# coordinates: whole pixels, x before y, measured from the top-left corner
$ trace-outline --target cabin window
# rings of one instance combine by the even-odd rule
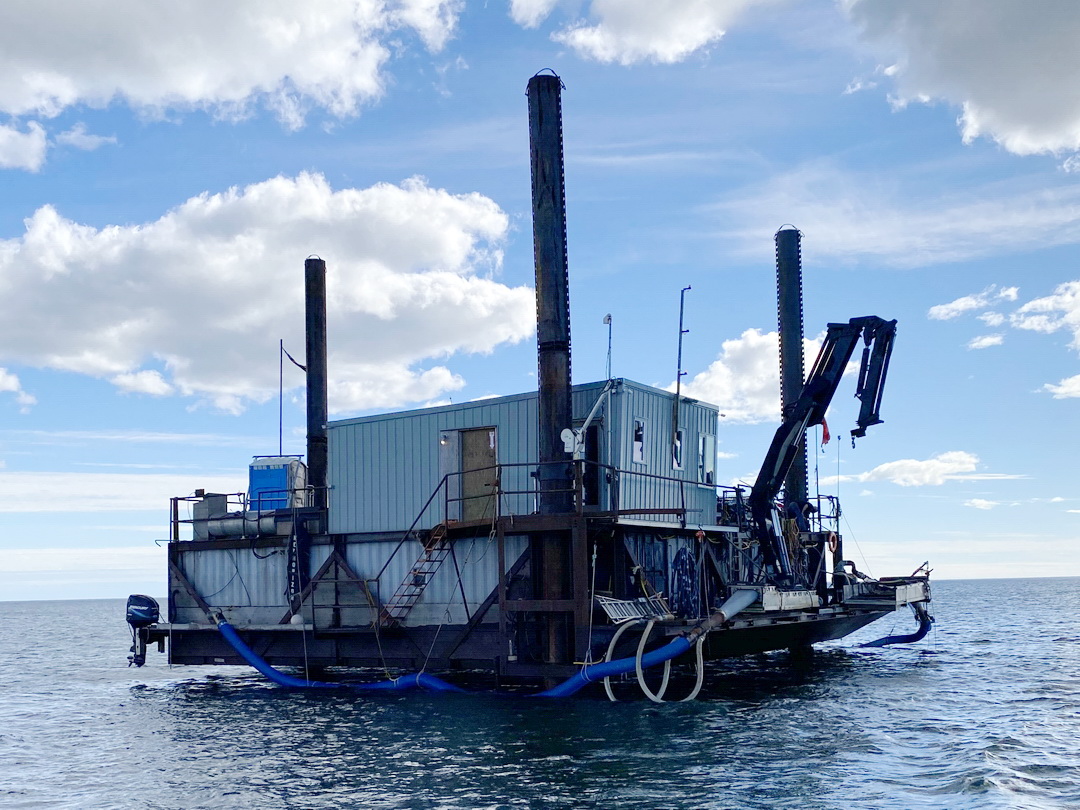
[[[699,445],[698,474],[698,481],[706,485],[715,485],[716,438],[712,435],[701,435]]]
[[[684,440],[684,430],[680,428],[675,431],[672,446],[672,466],[674,470],[684,470],[684,458],[683,454]]]
[[[632,461],[636,463],[646,464],[645,453],[645,435],[646,425],[644,419],[634,419],[632,454]]]

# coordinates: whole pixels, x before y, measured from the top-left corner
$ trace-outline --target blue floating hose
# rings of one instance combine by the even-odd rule
[[[230,624],[224,621],[219,621],[217,626],[222,635],[245,661],[262,674],[276,684],[290,688],[349,689],[368,691],[402,691],[417,688],[424,688],[432,691],[462,693],[466,691],[435,676],[423,672],[405,675],[395,679],[371,683],[335,683],[302,679],[285,674],[271,666],[261,657],[253,651]]]
[[[590,682],[617,675],[628,674],[636,670],[637,662],[636,656],[587,666],[566,681],[548,690],[538,693],[536,697],[568,697],[576,693]],[[679,636],[664,646],[642,656],[641,661],[642,668],[648,668],[675,658],[689,650],[694,642],[686,636]]]
[[[913,643],[921,640],[927,635],[933,623],[933,619],[923,603],[912,603],[912,607],[919,621],[919,626],[915,632],[909,634],[889,635],[870,642],[858,645],[862,648],[877,648],[896,644]]]
[[[297,678],[286,674],[272,667],[245,642],[228,622],[219,621],[217,627],[225,639],[244,660],[263,675],[276,684],[292,688],[325,689],[351,689],[367,691],[402,691],[419,688],[437,692],[465,693],[467,691],[435,676],[423,672],[404,675],[395,679],[371,683],[335,683]],[[534,695],[538,697],[570,697],[591,682],[605,678],[630,673],[636,670],[636,657],[630,657],[587,666],[566,681],[552,688]],[[689,650],[693,641],[681,635],[663,647],[642,656],[641,667],[648,668],[672,659]]]

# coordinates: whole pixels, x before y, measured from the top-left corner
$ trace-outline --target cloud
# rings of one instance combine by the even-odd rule
[[[244,114],[253,103],[261,102],[290,126],[299,126],[311,104],[339,117],[355,115],[361,104],[378,98],[384,89],[383,67],[390,57],[388,40],[402,30],[413,30],[429,50],[438,51],[452,35],[463,0],[311,0],[302,4],[280,0],[239,0],[225,3],[199,0],[183,3],[144,3],[137,0],[118,0],[103,4],[73,4],[56,0],[44,0],[29,4],[3,4],[0,15],[0,111],[15,115],[53,116],[76,104],[102,108],[117,100],[141,110],[205,108],[227,117]]]
[[[150,569],[160,573],[160,568],[166,561],[166,548],[150,545],[141,547],[97,548],[62,548],[0,549],[0,572],[24,574],[53,572],[104,571],[135,571],[144,572]]]
[[[780,419],[780,384],[778,360],[778,335],[776,331],[764,333],[757,329],[748,329],[739,338],[723,341],[719,356],[706,370],[696,375],[682,386],[682,391],[688,396],[718,405],[729,422],[753,423]],[[824,333],[816,338],[804,341],[804,355],[807,359],[807,369],[819,350]],[[668,390],[675,390],[673,383]]]
[[[931,307],[928,312],[928,318],[939,320],[949,320],[971,311],[990,307],[999,300],[1010,301],[1016,301],[1018,296],[1018,287],[1009,287],[998,290],[996,285],[991,285],[981,292],[961,297],[951,302]],[[994,313],[987,313],[993,319]]]
[[[965,501],[963,505],[965,506],[982,510],[990,510],[997,506],[1001,505],[1000,502],[977,498],[973,498]]]
[[[1000,334],[993,334],[976,337],[967,343],[967,348],[971,350],[977,350],[1002,345],[1004,342],[1004,336]]]
[[[126,593],[166,594],[166,549],[152,544],[147,545],[109,548],[47,547],[0,549],[0,591],[5,599],[17,600],[122,598]]]
[[[942,100],[960,109],[959,123],[965,143],[986,135],[1016,154],[1051,153],[1080,149],[1080,54],[1074,45],[1080,37],[1080,6],[1070,0],[1054,0],[1036,7],[1014,2],[987,3],[983,0],[909,3],[898,0],[842,0],[842,4],[865,40],[873,45],[883,60],[896,66],[892,73],[897,93],[896,104]]]
[[[822,485],[839,481],[887,481],[903,487],[922,486],[939,486],[952,481],[991,480],[1009,480],[1026,477],[1018,475],[975,472],[979,461],[976,455],[963,451],[949,451],[924,460],[904,459],[885,463],[867,472],[854,475],[832,477],[822,481]]]
[[[729,26],[753,6],[765,4],[773,0],[728,0],[722,3],[715,0],[592,0],[589,11],[592,22],[580,20],[552,35],[552,39],[568,46],[583,57],[605,63],[633,64],[646,61],[667,64],[682,61],[695,52],[719,40]],[[521,25],[534,26],[550,11],[553,4],[542,0],[512,0],[511,14]]]
[[[1080,350],[1080,281],[1070,281],[1059,285],[1051,295],[1035,299],[1021,306],[1010,318],[1011,325],[1017,328],[1050,334],[1065,328],[1073,332],[1072,348]]]
[[[136,430],[120,430],[86,431],[65,430],[51,431],[19,429],[2,431],[6,442],[35,445],[82,445],[90,442],[152,444],[182,444],[196,446],[225,446],[248,447],[254,442],[262,441],[260,437],[228,434],[171,433]]]
[[[1057,399],[1076,398],[1080,398],[1080,375],[1076,375],[1071,377],[1063,379],[1057,384],[1045,384],[1042,389],[1053,394],[1053,398]]]
[[[47,147],[47,137],[44,129],[38,122],[32,121],[27,124],[27,130],[23,132],[14,127],[0,125],[0,168],[22,169],[33,172],[38,171],[45,162]]]
[[[29,407],[37,403],[36,398],[24,391],[18,376],[4,368],[0,367],[0,393],[11,393],[15,395],[16,402],[21,406],[21,412],[26,413]]]
[[[777,227],[776,211],[784,211],[786,220],[798,224],[819,260],[874,261],[901,268],[968,260],[977,257],[1080,242],[1080,188],[1072,186],[1038,189],[1013,184],[989,184],[928,198],[912,177],[843,171],[825,159],[804,164],[728,197],[713,207],[722,235],[739,241],[746,255],[761,256]]]
[[[152,474],[37,472],[0,472],[0,513],[113,512],[154,510],[160,511],[166,508],[171,497],[189,495],[198,487],[211,492],[234,493],[247,489],[243,475]],[[162,535],[167,530],[163,522]]]
[[[73,128],[55,136],[56,144],[67,145],[85,151],[93,151],[105,144],[117,144],[116,136],[99,136],[88,133],[84,123],[79,122]]]
[[[157,370],[144,370],[139,372],[119,374],[112,378],[111,382],[123,391],[133,393],[141,393],[156,396],[163,396],[173,393],[173,387],[162,376]]]
[[[337,412],[428,401],[463,383],[443,366],[422,364],[460,352],[485,353],[502,343],[520,341],[533,333],[535,301],[532,290],[496,282],[509,218],[493,201],[478,194],[453,195],[414,178],[399,185],[381,183],[369,188],[333,190],[319,174],[300,174],[191,198],[159,219],[140,225],[95,228],[70,221],[47,205],[27,219],[24,237],[0,242],[0,292],[8,314],[0,323],[0,359],[109,379],[122,390],[164,395],[173,390],[233,412],[277,394],[278,338],[296,355],[303,351],[303,258],[314,250],[328,260],[331,409]],[[302,373],[294,370],[285,377],[287,387],[302,385]]]
[[[510,17],[518,24],[526,28],[535,28],[548,16],[557,4],[559,0],[510,0]]]

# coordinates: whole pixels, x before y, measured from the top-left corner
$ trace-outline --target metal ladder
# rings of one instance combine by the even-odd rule
[[[447,526],[444,522],[433,528],[423,543],[423,551],[405,578],[391,597],[383,606],[379,619],[382,626],[392,626],[402,623],[415,604],[419,601],[427,586],[439,569],[451,550],[451,544],[446,540]]]

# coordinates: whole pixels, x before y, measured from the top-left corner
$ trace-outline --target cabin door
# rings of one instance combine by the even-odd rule
[[[462,483],[461,487],[462,507],[462,520],[467,521],[492,519],[495,515],[495,499],[497,491],[496,446],[496,428],[489,428],[461,430],[461,457]]]

